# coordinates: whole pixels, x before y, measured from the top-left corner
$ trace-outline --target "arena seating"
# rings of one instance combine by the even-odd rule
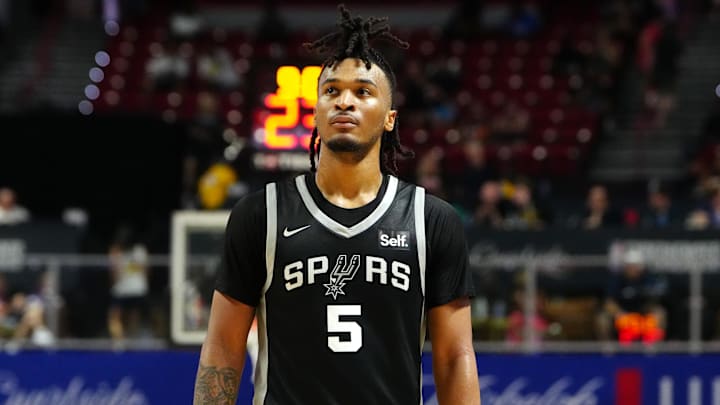
[[[584,88],[583,78],[577,75],[563,75],[553,72],[553,58],[559,50],[562,37],[569,34],[581,49],[592,51],[593,16],[574,13],[557,16],[540,34],[526,38],[513,38],[507,35],[491,35],[477,39],[443,39],[439,32],[424,29],[408,33],[418,45],[408,50],[408,57],[418,57],[427,60],[454,57],[461,61],[460,90],[454,96],[463,114],[463,106],[481,103],[489,116],[495,114],[512,101],[530,113],[530,124],[521,138],[510,143],[491,137],[486,140],[489,161],[498,166],[513,166],[515,171],[528,175],[571,176],[578,174],[600,133],[600,114],[576,102],[573,95]],[[180,87],[166,92],[150,92],[145,87],[145,66],[151,56],[170,36],[167,25],[162,21],[150,20],[122,26],[119,35],[108,39],[107,49],[112,62],[105,70],[105,80],[100,84],[101,94],[94,107],[98,113],[127,112],[159,114],[168,120],[190,120],[196,111],[198,95],[204,88],[195,71],[195,61],[200,49],[219,43],[229,51],[237,69],[247,74],[254,65],[272,62],[279,48],[287,58],[307,57],[300,45],[307,39],[308,33],[293,33],[291,41],[282,45],[256,40],[246,33],[212,30],[193,39],[181,41],[178,50],[189,60],[190,74]],[[451,124],[437,128],[401,127],[404,141],[421,151],[433,146],[442,146],[448,156],[461,158],[462,137],[456,136],[456,127]],[[252,132],[250,118],[239,123],[237,117],[252,117],[252,100],[255,96],[242,86],[234,91],[220,94],[221,114],[240,135],[248,136]],[[248,77],[254,84],[270,82],[272,78]],[[426,136],[417,133],[427,130]],[[215,4],[223,2],[207,1]]]

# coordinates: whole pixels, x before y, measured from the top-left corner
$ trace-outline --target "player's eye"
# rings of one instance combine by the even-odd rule
[[[361,88],[358,90],[358,94],[365,96],[366,95],[370,95],[371,93],[369,89],[367,88]]]
[[[337,92],[337,90],[333,87],[329,87],[325,89],[325,94],[333,94]]]

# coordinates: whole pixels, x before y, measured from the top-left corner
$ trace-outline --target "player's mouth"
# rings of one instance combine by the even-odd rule
[[[335,128],[353,128],[358,126],[358,120],[352,116],[347,114],[338,114],[331,118],[330,121],[331,126]]]

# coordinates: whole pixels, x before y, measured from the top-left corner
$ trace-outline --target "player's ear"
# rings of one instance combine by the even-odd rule
[[[397,117],[397,110],[389,110],[385,118],[384,127],[385,131],[389,132],[393,130],[395,126],[395,122]]]

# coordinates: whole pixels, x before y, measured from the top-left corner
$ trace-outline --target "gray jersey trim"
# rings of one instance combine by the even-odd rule
[[[375,224],[385,213],[391,206],[397,192],[398,184],[398,180],[395,176],[390,176],[386,191],[379,205],[368,216],[358,223],[350,227],[347,227],[337,222],[322,212],[313,199],[309,191],[305,180],[305,176],[302,175],[295,178],[296,186],[304,204],[313,217],[321,224],[329,230],[341,236],[349,239],[365,231]]]
[[[266,185],[266,203],[267,211],[266,215],[267,225],[265,258],[267,275],[263,288],[259,305],[257,309],[257,321],[259,344],[259,352],[254,381],[255,395],[254,393],[253,405],[263,405],[266,399],[267,392],[268,370],[268,345],[267,322],[266,294],[272,282],[277,238],[277,187],[275,183],[271,183]]]
[[[414,217],[415,225],[416,245],[418,256],[418,261],[420,274],[421,291],[423,295],[420,328],[420,337],[419,348],[421,357],[425,341],[425,337],[427,321],[427,317],[425,311],[425,291],[426,255],[425,211],[425,189],[421,187],[416,187],[414,199]],[[422,390],[423,382],[423,372],[421,366],[420,375],[420,404],[423,404]]]

